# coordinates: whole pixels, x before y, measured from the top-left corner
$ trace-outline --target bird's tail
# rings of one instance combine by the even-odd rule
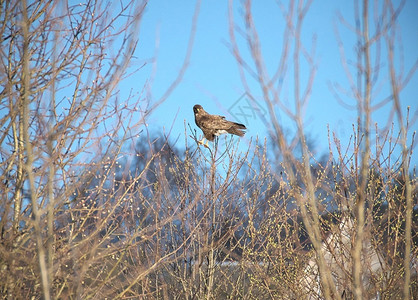
[[[246,126],[242,124],[238,123],[234,123],[228,131],[228,133],[240,136],[240,137],[244,136],[246,128]]]

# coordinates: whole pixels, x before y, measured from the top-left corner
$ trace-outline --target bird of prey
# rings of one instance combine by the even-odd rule
[[[198,141],[198,143],[203,145],[208,148],[208,141],[213,141],[215,137],[224,134],[228,133],[240,136],[240,137],[244,136],[246,128],[243,124],[233,122],[226,120],[224,116],[214,115],[209,114],[205,111],[201,105],[197,104],[193,107],[195,118],[195,122],[198,127],[203,131],[204,137],[201,141]],[[206,143],[203,143],[205,137],[207,139]]]

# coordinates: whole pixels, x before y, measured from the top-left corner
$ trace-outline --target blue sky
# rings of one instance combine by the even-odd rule
[[[223,115],[246,124],[248,128],[244,144],[252,137],[264,138],[267,134],[265,125],[257,115],[240,118],[230,109],[245,93],[236,62],[228,47],[230,42],[228,31],[228,1],[203,1],[200,10],[194,47],[189,66],[183,80],[170,96],[152,115],[148,120],[150,130],[171,130],[171,139],[175,140],[179,136],[177,147],[184,147],[184,122],[191,124],[192,128],[196,128],[192,109],[193,105],[199,103],[210,113]],[[324,0],[314,1],[306,17],[302,31],[302,40],[310,51],[312,37],[316,36],[316,57],[317,71],[310,100],[307,107],[305,118],[306,131],[315,143],[315,152],[320,155],[328,151],[328,126],[346,144],[352,132],[352,125],[357,119],[356,110],[343,107],[337,100],[330,89],[330,84],[338,83],[345,88],[349,87],[346,75],[342,66],[335,31],[338,27],[348,60],[354,62],[355,35],[338,21],[337,14],[340,13],[350,24],[354,24],[354,1],[341,1]],[[140,90],[154,68],[156,72],[151,88],[153,99],[158,99],[165,91],[180,69],[185,55],[196,1],[176,1],[160,0],[149,2],[141,26],[139,45],[135,54],[139,62],[156,56],[156,65],[150,64],[123,83],[122,89],[136,89]],[[267,69],[271,71],[275,69],[280,55],[284,23],[277,1],[253,1],[254,22],[258,28]],[[418,1],[408,0],[399,18],[399,24],[403,44],[405,73],[418,59]],[[411,115],[417,117],[418,97],[418,74],[416,74],[401,94],[401,102],[404,113],[407,106],[411,106]],[[382,70],[372,102],[376,103],[385,96],[389,86],[385,73],[388,65],[382,60]],[[373,123],[377,122],[381,130],[387,124],[391,107],[387,105],[373,113]],[[281,95],[283,100],[289,107],[293,107],[293,87],[289,79],[285,84]],[[242,24],[242,8],[239,1],[234,2],[234,16],[236,23]],[[296,127],[278,110],[280,123],[291,132]],[[265,106],[260,93],[255,92],[256,101],[260,104],[262,111]],[[415,152],[411,165],[416,165],[418,156]],[[347,103],[355,105],[354,100],[343,97]],[[250,82],[253,91],[257,91],[256,82]],[[306,78],[306,70],[302,69],[302,83]],[[412,129],[417,130],[417,121]],[[382,54],[386,45],[382,43]],[[245,56],[246,46],[242,44]]]

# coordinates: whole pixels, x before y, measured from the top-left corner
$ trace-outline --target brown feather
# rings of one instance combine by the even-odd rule
[[[201,129],[206,139],[213,142],[215,136],[225,133],[228,133],[240,136],[240,137],[244,136],[246,127],[242,124],[229,121],[224,119],[225,117],[217,115],[211,115],[206,112],[200,105],[195,105],[193,108],[195,116],[195,122],[197,126]]]

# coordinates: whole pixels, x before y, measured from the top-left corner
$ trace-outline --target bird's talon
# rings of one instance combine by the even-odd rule
[[[203,145],[205,148],[210,149],[208,144],[208,140],[207,139],[205,143],[203,138],[202,140],[198,141],[197,140],[198,145]]]

